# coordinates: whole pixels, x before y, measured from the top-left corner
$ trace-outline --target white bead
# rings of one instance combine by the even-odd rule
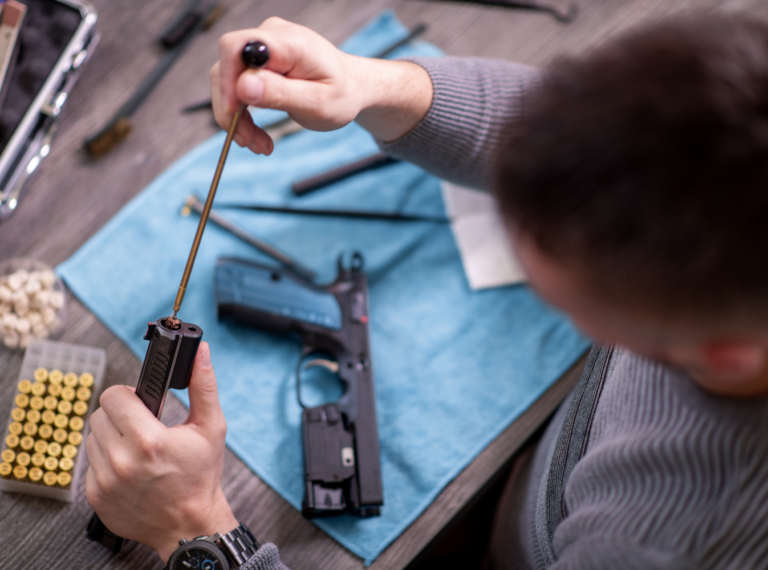
[[[47,326],[56,320],[56,314],[55,310],[50,307],[45,307],[40,311],[43,321],[43,323]]]
[[[22,334],[26,334],[30,332],[31,326],[29,320],[25,318],[19,318],[16,324],[16,330]]]
[[[31,295],[36,293],[42,289],[42,285],[39,280],[35,279],[29,279],[26,284],[24,289],[27,294]]]
[[[42,285],[46,288],[52,288],[55,282],[56,278],[54,272],[49,270],[45,270],[40,273],[39,279]]]
[[[35,308],[41,309],[44,307],[48,306],[50,297],[50,291],[42,290],[35,294],[32,304]]]
[[[17,347],[19,343],[19,337],[15,335],[8,335],[3,338],[3,341],[6,347],[11,348],[17,348]]]
[[[33,327],[38,324],[43,324],[43,319],[39,312],[31,310],[26,316],[29,321],[31,326]]]
[[[25,279],[19,276],[19,275],[15,273],[9,276],[7,285],[11,290],[16,291],[20,290],[23,286],[25,282]]]
[[[28,313],[30,308],[28,302],[23,303],[14,303],[14,309],[15,313],[20,317],[24,317]]]
[[[57,309],[61,308],[64,302],[64,297],[62,292],[58,291],[51,291],[49,301],[50,306],[55,307],[53,308]]]
[[[12,300],[13,293],[11,289],[3,285],[4,286],[0,286],[0,302],[8,302]]]
[[[2,321],[3,325],[10,327],[14,330],[18,318],[16,314],[12,312],[9,312],[2,316]]]

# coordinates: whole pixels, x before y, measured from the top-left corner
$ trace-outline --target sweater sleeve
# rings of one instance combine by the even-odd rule
[[[394,157],[414,163],[439,177],[462,185],[489,191],[491,186],[493,161],[506,123],[524,111],[525,96],[540,82],[542,70],[524,65],[497,60],[450,57],[436,58],[413,58],[409,60],[423,67],[430,74],[434,92],[431,106],[427,114],[417,126],[398,140],[388,143],[377,141],[382,151]]]
[[[253,557],[248,560],[241,566],[241,570],[290,570],[281,561],[277,547],[271,543],[267,543],[262,545]]]

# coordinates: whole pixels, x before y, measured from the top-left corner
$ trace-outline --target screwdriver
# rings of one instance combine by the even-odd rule
[[[167,319],[167,324],[171,327],[180,326],[180,322],[177,318],[177,314],[180,309],[203,234],[212,206],[219,182],[239,120],[246,108],[246,104],[240,104],[232,118],[213,179],[207,198],[200,215],[200,219],[192,246],[174,303],[172,316]],[[241,53],[243,63],[249,68],[258,69],[264,67],[269,59],[269,51],[266,45],[257,41],[249,41],[244,47]]]

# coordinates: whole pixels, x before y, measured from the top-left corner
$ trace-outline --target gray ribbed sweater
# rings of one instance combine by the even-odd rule
[[[617,348],[604,346],[594,350],[581,381],[553,419],[540,442],[517,463],[503,497],[496,520],[489,561],[492,568],[595,570],[638,569],[747,569],[768,567],[768,399],[744,401],[716,397],[698,388],[686,374]],[[494,60],[440,58],[414,60],[430,72],[435,93],[429,115],[412,131],[394,143],[380,145],[385,152],[417,164],[443,178],[480,189],[489,188],[493,153],[505,121],[523,111],[523,94],[540,79],[540,70]],[[249,570],[285,570],[273,545],[267,545],[243,567]]]

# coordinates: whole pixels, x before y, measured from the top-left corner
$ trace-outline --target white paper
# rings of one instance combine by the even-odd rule
[[[470,287],[474,290],[496,287],[525,282],[526,278],[514,253],[500,217],[494,196],[490,194],[458,186],[447,182],[442,182],[442,191],[447,214],[452,220],[451,226]]]

